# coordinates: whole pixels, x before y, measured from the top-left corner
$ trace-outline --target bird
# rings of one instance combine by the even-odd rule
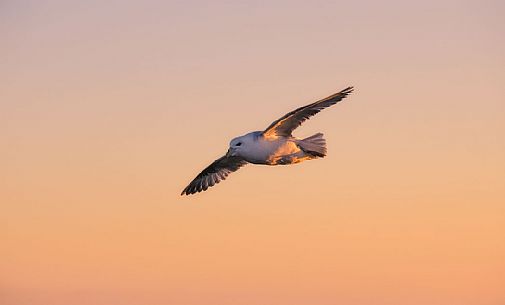
[[[304,122],[322,110],[339,102],[353,92],[354,88],[350,86],[334,94],[310,104],[293,110],[272,123],[265,130],[251,132],[235,138],[230,141],[228,150],[226,154],[213,162],[197,175],[182,191],[181,195],[189,195],[205,191],[209,188],[226,179],[229,174],[236,171],[247,164],[266,165],[274,166],[294,164],[309,160],[325,157],[327,152],[326,143],[322,133],[318,133],[303,139],[299,139],[293,136],[292,132]]]

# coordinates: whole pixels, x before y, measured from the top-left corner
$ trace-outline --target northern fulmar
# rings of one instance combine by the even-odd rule
[[[293,164],[308,160],[325,157],[326,153],[326,143],[321,132],[304,139],[299,139],[292,136],[292,131],[298,127],[305,121],[322,110],[339,102],[353,91],[353,87],[348,87],[344,90],[320,100],[292,111],[275,121],[263,131],[255,131],[231,140],[227,153],[222,157],[216,160],[206,168],[182,191],[181,195],[188,195],[204,191],[225,179],[230,174],[248,163],[264,165],[284,165]]]

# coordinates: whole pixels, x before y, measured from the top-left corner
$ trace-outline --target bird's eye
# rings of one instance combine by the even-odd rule
[[[243,143],[240,142],[236,143],[235,147],[236,146],[241,146],[242,144]]]

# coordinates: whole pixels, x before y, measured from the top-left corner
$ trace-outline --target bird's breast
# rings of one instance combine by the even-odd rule
[[[295,154],[300,152],[300,148],[296,144],[295,142],[285,138],[279,138],[275,140],[265,140],[260,138],[254,144],[249,147],[247,151],[243,152],[242,155],[246,160],[252,163],[259,164],[268,164],[272,165],[277,164],[271,160],[279,159],[279,157]]]

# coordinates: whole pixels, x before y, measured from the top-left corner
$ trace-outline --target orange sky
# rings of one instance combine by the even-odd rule
[[[186,305],[342,304],[351,305],[505,305],[505,73],[505,7],[500,1],[425,1],[416,3],[397,1],[339,3],[330,1],[218,2],[179,1],[130,3],[93,1],[78,2],[64,1],[3,1],[0,5],[0,241],[0,304],[5,305],[163,304]],[[349,86],[357,89],[347,100],[319,114],[294,133],[301,138],[322,131],[329,144],[327,158],[287,167],[246,166],[209,191],[191,197],[179,197],[180,191],[209,163],[226,152],[230,138],[264,128],[287,112]]]

